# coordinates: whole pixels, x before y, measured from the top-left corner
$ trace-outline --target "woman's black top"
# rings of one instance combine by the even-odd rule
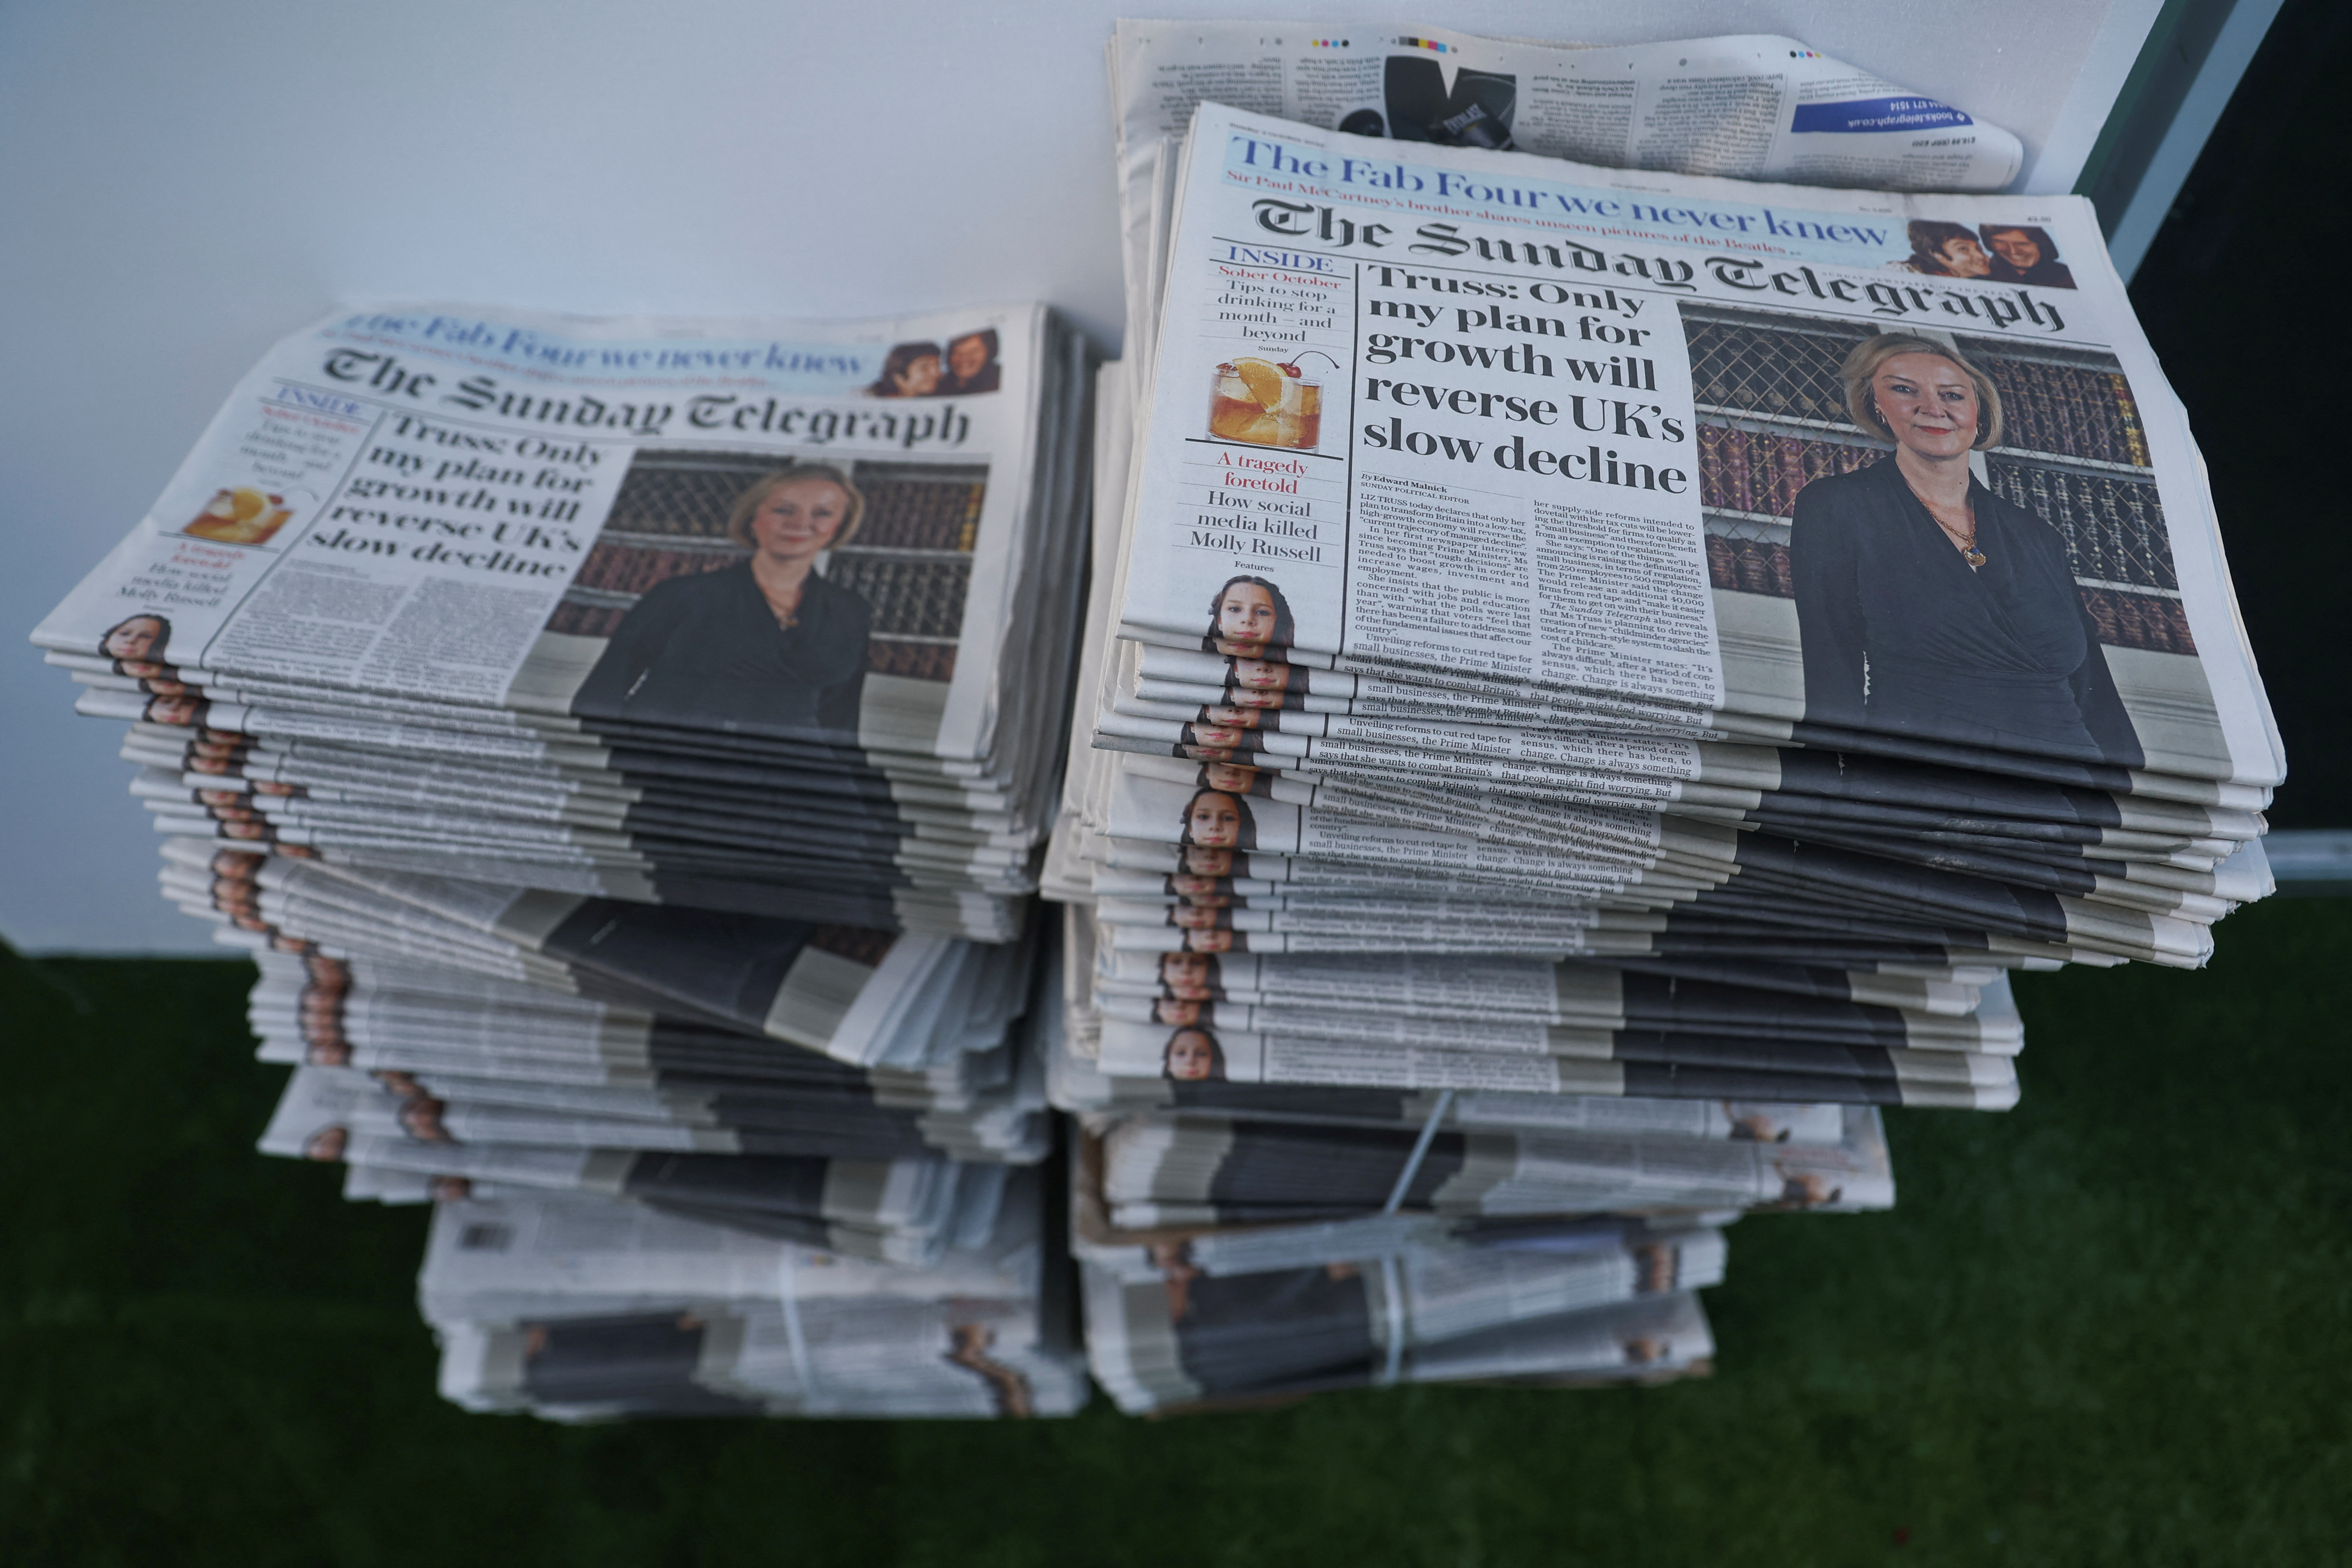
[[[627,613],[574,700],[573,711],[587,718],[628,719],[649,723],[797,735],[821,731],[855,735],[873,613],[861,596],[813,574],[804,579],[794,626],[781,626],[746,562],[727,569],[669,578],[650,588]]]
[[[1972,480],[1969,492],[1985,565],[1973,571],[1918,500],[1891,457],[1859,471],[1813,480],[1797,496],[1790,536],[1790,557],[1804,666],[1807,721],[2137,767],[2144,757],[2072,574],[2063,541],[2046,522]]]

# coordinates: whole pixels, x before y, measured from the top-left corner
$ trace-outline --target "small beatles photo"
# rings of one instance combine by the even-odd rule
[[[877,380],[866,389],[868,396],[898,398],[975,395],[1000,390],[999,336],[994,328],[984,328],[952,336],[943,344],[929,341],[901,342],[889,349]]]

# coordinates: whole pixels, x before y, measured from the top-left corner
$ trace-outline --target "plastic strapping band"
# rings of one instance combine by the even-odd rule
[[[1384,1216],[1397,1213],[1408,1194],[1422,1164],[1453,1102],[1455,1091],[1450,1088],[1441,1092],[1381,1211]]]
[[[1386,1359],[1376,1385],[1391,1386],[1402,1373],[1407,1331],[1403,1276],[1398,1255],[1391,1251],[1381,1256],[1381,1264],[1386,1333]],[[1427,1118],[1381,1213],[1391,1216],[1399,1211],[1454,1100],[1455,1090],[1443,1089]]]
[[[788,1243],[782,1247],[779,1273],[782,1307],[790,1353],[802,1390],[803,1404],[813,1401],[815,1393],[814,1367],[804,1331],[796,1286],[796,1248]]]
[[[1402,1275],[1398,1255],[1392,1252],[1381,1256],[1381,1264],[1386,1331],[1386,1360],[1376,1386],[1388,1387],[1397,1381],[1402,1371],[1407,1329]]]

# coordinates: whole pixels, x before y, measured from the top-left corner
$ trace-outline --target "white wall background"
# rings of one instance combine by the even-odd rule
[[[592,312],[858,314],[1037,296],[1066,309],[1108,350],[1121,336],[1102,42],[1120,13],[1312,18],[1615,43],[1733,32],[1781,33],[2019,132],[2028,145],[2027,188],[2068,189],[2158,7],[2158,0],[1980,0],[1960,6],[1876,0],[1449,0],[1443,5],[1036,0],[1013,7],[937,0],[812,5],[764,0],[470,0],[0,5],[0,935],[27,951],[218,952],[155,893],[156,838],[128,793],[118,725],[73,718],[71,685],[20,639],[146,509],[232,383],[273,340],[342,301],[453,300]]]

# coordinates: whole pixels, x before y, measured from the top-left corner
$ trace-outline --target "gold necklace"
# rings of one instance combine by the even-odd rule
[[[1950,542],[1960,552],[1966,563],[1973,570],[1982,567],[1990,558],[1976,544],[1977,529],[1972,509],[1969,513],[1969,525],[1967,537],[1963,540],[1957,531],[1927,499],[1904,476],[1906,486]]]
[[[797,625],[797,610],[805,584],[794,588],[792,606],[788,609],[779,605],[775,596],[764,584],[760,583],[755,572],[754,581],[764,601],[782,629],[794,629]]]

